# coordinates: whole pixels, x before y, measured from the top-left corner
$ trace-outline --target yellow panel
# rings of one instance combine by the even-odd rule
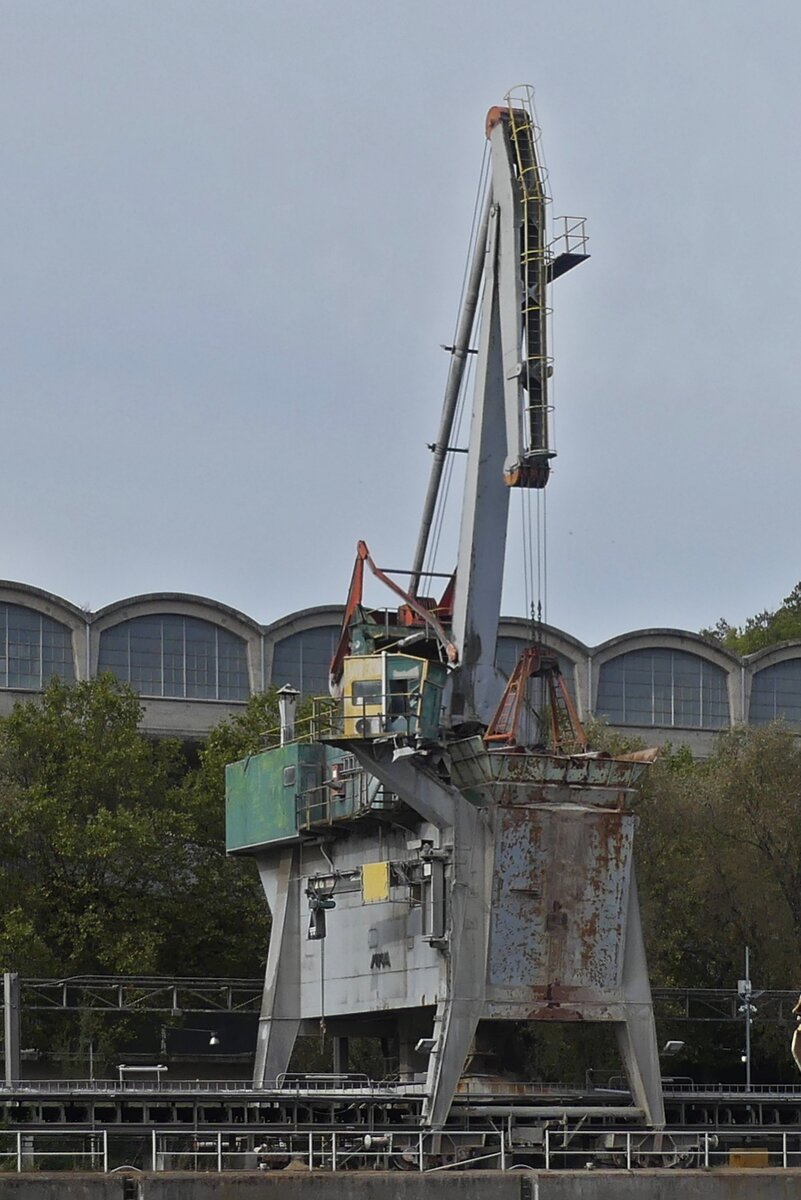
[[[729,1167],[739,1169],[755,1168],[762,1169],[770,1167],[770,1155],[767,1149],[755,1147],[753,1148],[739,1148],[730,1150],[728,1160]]]
[[[377,862],[362,865],[362,898],[364,903],[371,903],[389,900],[390,873],[389,868],[389,862]]]

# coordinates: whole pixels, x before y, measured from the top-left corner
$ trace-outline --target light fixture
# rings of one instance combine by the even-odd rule
[[[677,1054],[684,1048],[686,1043],[680,1040],[668,1040],[664,1046],[662,1052],[662,1056],[672,1056]]]
[[[209,1046],[217,1046],[221,1043],[217,1033],[213,1030],[210,1034],[209,1042]]]

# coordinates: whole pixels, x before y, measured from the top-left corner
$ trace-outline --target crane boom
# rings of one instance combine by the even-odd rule
[[[439,493],[477,307],[480,299],[480,332],[454,595],[453,638],[460,666],[452,682],[450,705],[454,719],[490,720],[503,686],[493,665],[502,591],[510,488],[543,489],[548,482],[552,457],[549,428],[551,359],[548,350],[548,284],[587,257],[583,232],[565,245],[565,253],[556,256],[546,234],[547,197],[537,129],[528,88],[520,93],[510,93],[506,105],[491,107],[484,126],[491,150],[491,169],[486,200],[452,353],[438,435],[412,571],[411,592],[416,595],[428,547],[429,535]]]

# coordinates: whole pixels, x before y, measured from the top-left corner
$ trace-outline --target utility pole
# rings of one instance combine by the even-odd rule
[[[750,948],[745,947],[745,978],[738,980],[738,993],[741,999],[738,1011],[743,1014],[745,1027],[745,1048],[742,1057],[746,1070],[746,1089],[749,1093],[751,1089],[751,1027],[753,1016],[757,1010],[752,1002],[754,994],[752,988],[750,977]]]
[[[3,977],[4,1034],[5,1083],[7,1088],[12,1088],[18,1083],[21,1072],[20,1026],[20,982],[18,973],[4,972]]]

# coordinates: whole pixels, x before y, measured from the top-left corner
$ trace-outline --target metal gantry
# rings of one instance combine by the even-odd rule
[[[227,1013],[251,1015],[259,1013],[263,987],[262,978],[131,976],[100,976],[90,975],[65,978],[19,977],[19,1007],[21,1012],[83,1011],[121,1013],[139,1012],[166,1015]],[[652,987],[652,996],[657,1017],[672,1022],[713,1023],[742,1022],[742,996],[737,988],[663,987]],[[790,1029],[796,1024],[791,1012],[798,999],[798,991],[786,989],[764,989],[759,992],[759,1011],[754,1017],[755,1024],[774,1023]]]
[[[62,978],[20,978],[20,1006],[25,1011],[56,1011],[60,1010],[157,1013],[178,1016],[184,1013],[259,1013],[263,981],[256,979],[226,978],[184,978],[152,976],[89,976]]]

